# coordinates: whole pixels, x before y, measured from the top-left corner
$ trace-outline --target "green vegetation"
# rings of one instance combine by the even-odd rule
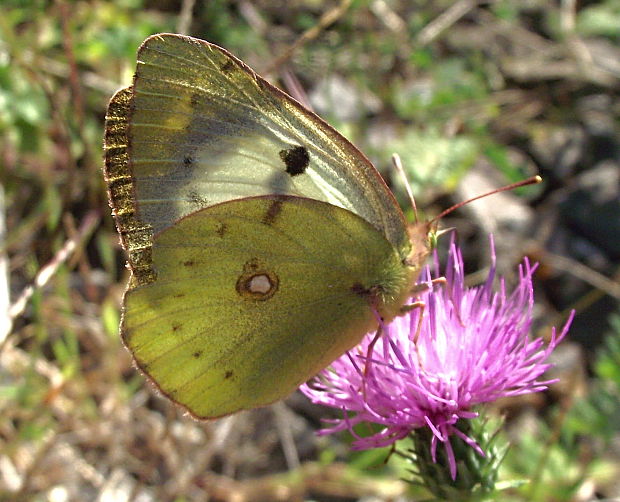
[[[399,152],[422,214],[431,216],[465,197],[538,173],[545,184],[494,198],[453,214],[442,224],[458,229],[469,273],[487,265],[488,232],[495,233],[501,274],[510,275],[525,254],[541,264],[536,280],[537,331],[561,325],[572,307],[578,318],[558,353],[553,377],[561,380],[546,393],[499,403],[492,416],[506,415],[499,445],[511,444],[499,476],[506,485],[502,501],[577,501],[619,497],[620,455],[620,322],[617,315],[619,243],[620,101],[620,9],[616,0],[579,3],[507,0],[485,3],[445,0],[435,2],[354,0],[324,27],[319,19],[340,2],[197,1],[186,19],[179,13],[192,2],[131,0],[4,0],[0,24],[0,501],[131,500],[369,500],[421,500],[429,494],[401,480],[411,480],[408,461],[387,451],[350,452],[346,435],[322,437],[313,435],[329,412],[312,406],[299,394],[280,405],[206,423],[195,422],[158,396],[134,368],[118,336],[119,304],[128,275],[108,205],[101,169],[104,108],[113,92],[131,81],[137,46],[150,34],[187,28],[187,33],[222,45],[281,87],[285,69],[299,81],[317,112],[351,139],[378,167],[407,208],[404,185],[390,167],[390,154]],[[264,73],[304,33],[317,27],[322,28],[274,72]]]

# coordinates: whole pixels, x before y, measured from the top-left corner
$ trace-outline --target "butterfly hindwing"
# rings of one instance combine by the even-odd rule
[[[386,285],[385,295],[393,299],[406,293],[407,278],[395,249],[367,222],[350,212],[319,201],[287,196],[267,196],[235,200],[201,210],[186,217],[156,236],[153,247],[153,260],[157,269],[157,281],[130,290],[126,293],[122,335],[138,364],[164,393],[199,417],[213,417],[269,403],[288,394],[342,353],[359,342],[362,336],[377,323],[368,300],[371,286],[381,283]]]

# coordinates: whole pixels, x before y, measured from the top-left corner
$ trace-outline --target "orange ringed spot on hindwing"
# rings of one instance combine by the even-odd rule
[[[252,259],[244,264],[243,271],[239,277],[236,284],[236,290],[241,297],[248,300],[254,300],[263,301],[272,297],[278,289],[279,285],[279,280],[276,274],[260,264],[257,259]]]

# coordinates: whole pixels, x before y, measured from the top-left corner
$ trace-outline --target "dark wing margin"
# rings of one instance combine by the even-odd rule
[[[136,210],[134,181],[130,168],[128,149],[128,120],[133,92],[131,87],[126,87],[116,92],[111,99],[107,109],[105,120],[104,149],[105,158],[104,165],[104,178],[107,184],[109,202],[120,237],[122,246],[127,251],[129,267],[132,273],[129,285],[130,289],[139,285],[151,283],[155,280],[155,273],[152,267],[152,253],[153,233],[151,227],[140,220]]]

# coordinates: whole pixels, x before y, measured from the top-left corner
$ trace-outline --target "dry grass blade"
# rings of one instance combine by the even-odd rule
[[[608,278],[594,270],[568,257],[555,254],[549,252],[545,252],[543,260],[557,270],[570,274],[578,278],[610,296],[620,301],[620,283]]]
[[[474,0],[460,0],[447,9],[441,14],[421,30],[416,38],[416,40],[419,44],[424,45],[428,44],[435,40],[438,36],[464,16],[479,4]]]
[[[328,11],[322,16],[317,24],[303,33],[293,44],[288,47],[286,51],[274,60],[263,72],[264,75],[276,72],[280,66],[290,59],[296,50],[306,43],[314,39],[327,27],[339,19],[347,10],[351,4],[351,0],[342,0],[338,6]]]
[[[8,335],[12,327],[12,320],[9,315],[9,307],[10,303],[9,292],[9,275],[8,258],[6,254],[6,230],[5,207],[4,188],[0,183],[0,348]]]
[[[192,20],[193,15],[193,11],[195,4],[195,0],[182,0],[181,10],[179,15],[176,29],[177,33],[184,34],[188,34]]]
[[[93,210],[86,215],[77,231],[76,235],[66,241],[62,248],[55,255],[52,260],[39,270],[33,283],[25,288],[14,303],[12,303],[8,309],[8,319],[11,324],[18,316],[22,314],[28,302],[36,290],[45,286],[53,276],[61,264],[67,261],[75,250],[80,242],[88,237],[94,230],[100,219],[100,215],[98,211]],[[0,346],[0,351],[5,346],[6,338]]]

